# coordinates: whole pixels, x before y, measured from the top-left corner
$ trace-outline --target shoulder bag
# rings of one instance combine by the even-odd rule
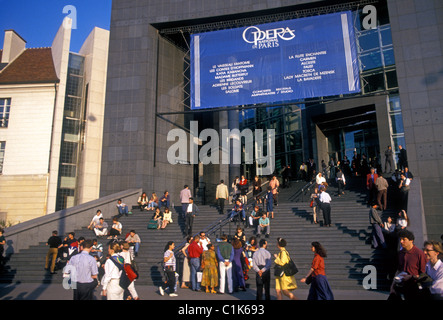
[[[288,276],[292,276],[298,273],[298,268],[290,257],[288,252],[285,250],[288,255],[289,258],[289,262],[282,266],[277,264],[275,266],[274,275],[280,277],[284,276],[284,275]]]

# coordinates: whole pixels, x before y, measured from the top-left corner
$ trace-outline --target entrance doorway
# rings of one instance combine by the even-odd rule
[[[342,146],[338,152],[337,152],[339,156],[338,159],[343,159],[344,156],[351,160],[354,155],[354,151],[356,151],[358,155],[365,155],[368,159],[368,161],[374,160],[377,161],[379,154],[379,148],[378,135],[377,128],[366,128],[358,130],[348,131],[343,130],[340,133],[340,140],[343,140]]]
[[[380,167],[380,150],[377,123],[376,112],[374,104],[369,106],[360,107],[319,115],[312,119],[322,133],[317,135],[317,144],[322,143],[322,139],[326,140],[327,146],[323,152],[319,151],[319,157],[327,157],[327,164],[332,158],[336,164],[337,160],[344,161],[345,155],[351,164],[355,155],[358,155],[360,161],[366,161],[368,166]]]

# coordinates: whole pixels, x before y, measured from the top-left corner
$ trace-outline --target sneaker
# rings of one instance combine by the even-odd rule
[[[172,293],[168,295],[171,297],[175,297],[179,296],[175,293]]]
[[[159,290],[161,295],[164,296],[164,290],[160,285]]]

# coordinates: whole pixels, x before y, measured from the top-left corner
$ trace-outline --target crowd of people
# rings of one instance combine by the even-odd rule
[[[255,272],[257,300],[270,299],[271,278],[274,278],[277,299],[296,299],[297,283],[293,274],[271,273],[277,265],[287,267],[291,261],[285,238],[277,238],[278,252],[271,254],[268,250],[271,221],[275,217],[274,206],[278,206],[278,195],[280,183],[276,175],[271,178],[263,194],[261,177],[255,177],[251,184],[244,175],[233,180],[231,193],[222,179],[218,185],[215,198],[218,212],[233,220],[238,219],[252,229],[253,235],[247,239],[243,228],[239,225],[234,235],[224,235],[219,239],[210,240],[204,232],[193,235],[193,222],[199,211],[186,184],[180,193],[181,209],[179,213],[185,222],[186,245],[179,249],[183,257],[183,263],[180,267],[174,241],[166,243],[163,258],[165,281],[158,289],[161,295],[178,296],[178,278],[182,280],[180,288],[215,294],[233,293],[246,290],[246,283],[251,272]],[[414,243],[414,235],[409,229],[410,223],[407,212],[407,194],[414,177],[408,168],[404,148],[396,171],[392,158],[392,150],[387,149],[383,172],[379,166],[369,166],[365,156],[355,155],[351,162],[346,158],[340,161],[330,160],[327,166],[323,160],[321,172],[317,172],[315,164],[311,158],[300,166],[298,178],[314,182],[311,204],[314,224],[318,224],[322,213],[323,227],[331,227],[331,206],[332,196],[329,192],[330,184],[336,184],[338,197],[344,196],[348,178],[360,175],[367,191],[367,203],[369,207],[369,222],[372,228],[371,240],[373,249],[392,250],[393,256],[392,284],[389,299],[443,299],[443,267],[440,259],[443,252],[441,242],[426,241],[420,250]],[[142,242],[134,229],[123,236],[123,227],[119,218],[130,213],[128,206],[119,199],[116,205],[118,213],[108,225],[99,209],[87,227],[95,233],[93,239],[77,238],[73,231],[62,239],[55,230],[47,242],[48,250],[45,267],[50,273],[63,269],[64,273],[72,275],[73,270],[83,270],[75,274],[77,286],[74,291],[74,299],[92,299],[92,291],[102,285],[102,295],[110,299],[139,299],[133,279],[123,286],[120,279],[126,274],[125,265],[131,265],[133,270],[137,270],[136,259]],[[332,300],[334,296],[327,280],[325,269],[326,250],[319,242],[313,242],[310,247],[314,255],[309,273],[299,281],[310,285],[308,299],[313,300],[325,299]],[[141,211],[154,211],[150,223],[157,229],[163,229],[173,222],[170,210],[171,202],[170,193],[166,190],[160,199],[154,192],[149,199],[144,191],[137,202]],[[248,188],[252,187],[253,210],[246,215],[246,209]],[[283,186],[289,186],[292,176],[290,166],[284,168]],[[226,212],[226,201],[233,199],[233,207]],[[102,238],[107,240],[106,247],[101,242]],[[388,195],[395,198],[388,202]],[[178,269],[182,273],[177,277]],[[5,241],[0,233],[0,240]]]
[[[93,239],[77,238],[74,232],[70,232],[63,238],[59,236],[57,231],[53,231],[46,244],[49,248],[46,256],[45,269],[54,275],[57,270],[63,270],[64,276],[69,277],[70,281],[75,281],[74,294],[74,300],[87,300],[92,299],[92,293],[94,289],[101,285],[102,289],[101,294],[109,300],[139,299],[135,286],[135,280],[119,281],[127,274],[123,268],[127,265],[131,265],[133,271],[137,272],[137,265],[135,259],[138,255],[141,243],[140,236],[133,229],[123,235],[123,226],[120,220],[122,216],[127,216],[132,213],[127,205],[119,198],[116,204],[117,213],[111,219],[112,223],[108,224],[101,211],[97,210],[87,227],[94,233]],[[156,229],[165,229],[172,221],[172,214],[169,208],[171,202],[169,192],[165,191],[162,197],[158,198],[154,192],[149,200],[144,192],[139,196],[137,203],[142,212],[154,211],[151,219],[147,219],[148,229],[150,223],[154,221]],[[193,198],[189,196],[185,210],[192,207]],[[192,232],[192,224],[190,224],[188,232]],[[185,190],[189,190],[186,185]],[[194,211],[198,207],[194,206]]]
[[[180,191],[181,213],[186,222],[185,233],[187,237],[186,243],[179,251],[183,256],[183,264],[179,265],[180,261],[174,253],[175,243],[171,241],[166,244],[163,258],[165,277],[164,284],[159,287],[159,292],[162,296],[167,292],[172,297],[177,296],[177,279],[181,278],[181,289],[188,289],[215,294],[233,293],[246,290],[246,282],[249,278],[248,272],[255,272],[257,291],[257,300],[270,299],[271,276],[273,265],[287,266],[291,259],[286,248],[286,240],[278,237],[277,244],[279,251],[273,255],[267,250],[270,233],[270,222],[274,217],[274,205],[278,205],[278,197],[280,182],[277,176],[272,176],[268,185],[263,193],[261,178],[256,176],[251,184],[242,176],[234,178],[231,194],[223,180],[217,185],[215,198],[219,214],[226,214],[231,221],[235,220],[243,223],[237,226],[235,234],[231,236],[224,235],[213,243],[203,231],[193,237],[192,232],[192,221],[198,208],[194,203],[187,185]],[[328,284],[324,268],[324,260],[326,253],[322,246],[316,242],[311,249],[314,253],[313,263],[309,273],[302,281],[311,284],[309,299],[333,299],[333,294]],[[275,287],[277,299],[282,299],[283,295],[291,299],[297,299],[293,292],[297,287],[294,274],[288,275],[282,274],[275,277]],[[252,189],[253,210],[247,214],[245,209],[250,184]],[[291,178],[289,165],[283,169],[284,176],[283,185],[289,187]],[[253,234],[247,241],[243,225],[252,228]],[[225,203],[231,199],[233,204],[233,208],[225,212]],[[177,273],[181,269],[181,276]]]
[[[419,249],[414,243],[415,236],[410,230],[410,221],[407,213],[409,189],[413,180],[413,176],[408,167],[406,150],[400,145],[397,166],[395,170],[394,153],[390,146],[386,149],[383,170],[381,163],[376,159],[368,161],[364,155],[360,156],[355,152],[351,164],[346,158],[342,161],[331,160],[328,167],[322,160],[322,170],[316,174],[314,162],[310,159],[307,166],[304,162],[300,167],[299,178],[314,180],[314,190],[311,196],[311,204],[314,224],[318,223],[320,211],[322,210],[324,225],[328,226],[330,222],[330,206],[323,203],[322,196],[331,184],[336,184],[338,190],[337,197],[343,196],[346,184],[346,177],[361,177],[368,193],[366,199],[369,209],[369,221],[372,230],[371,237],[372,248],[386,250],[391,257],[388,276],[392,281],[389,299],[439,299],[443,299],[443,267],[441,261],[443,251],[441,242],[432,240],[424,242],[423,249]],[[330,196],[326,195],[327,202],[331,201]],[[388,200],[388,195],[392,198]]]
[[[69,232],[65,238],[60,237],[57,230],[53,231],[46,243],[48,249],[45,261],[45,269],[54,275],[58,270],[62,270],[64,278],[67,278],[73,289],[73,300],[93,300],[93,292],[97,287],[102,286],[101,294],[109,300],[139,299],[135,286],[135,279],[128,280],[125,285],[118,281],[126,273],[124,269],[126,265],[130,265],[135,275],[138,269],[135,260],[139,251],[141,243],[140,236],[133,229],[123,235],[123,227],[120,221],[121,216],[130,214],[128,206],[119,199],[116,204],[117,214],[112,217],[111,227],[106,221],[100,209],[96,211],[87,228],[93,232],[94,236],[87,240],[82,236],[77,238],[74,232]]]
[[[283,300],[283,295],[292,300],[297,300],[294,290],[298,288],[295,277],[296,271],[289,272],[288,266],[292,260],[286,248],[287,244],[286,240],[282,238],[277,239],[278,252],[272,255],[268,250],[268,239],[259,239],[253,236],[247,240],[242,229],[238,228],[234,236],[230,237],[224,234],[213,244],[203,231],[194,237],[188,237],[186,245],[180,250],[184,257],[181,288],[196,291],[202,291],[212,294],[225,294],[226,290],[230,294],[241,291],[246,291],[246,282],[249,278],[248,272],[255,272],[256,289],[256,300],[271,300],[271,279],[274,278],[277,300]],[[313,242],[310,247],[314,255],[309,273],[300,282],[310,284],[308,300],[333,300],[334,296],[326,276],[324,260],[327,252],[319,242]],[[175,243],[171,241],[166,244],[163,259],[166,279],[164,284],[158,288],[161,295],[167,293],[173,297],[177,296],[177,272],[179,268],[178,262],[174,253]],[[271,272],[276,266],[281,266],[283,271],[277,274],[277,271]]]
[[[105,252],[103,244],[96,239],[87,239],[80,237],[77,239],[74,232],[70,232],[67,237],[62,240],[58,235],[58,231],[53,231],[46,244],[49,247],[46,258],[45,269],[55,274],[57,270],[63,270],[63,277],[67,279],[73,291],[73,300],[93,300],[95,288],[102,286],[101,294],[109,300],[138,300],[139,296],[135,288],[135,279],[128,280],[125,285],[119,280],[126,275],[125,271],[126,265],[130,265],[133,272],[137,272],[137,266],[135,261],[141,241],[135,230],[131,230],[126,236],[125,240],[118,240],[114,238],[107,242],[107,251]]]
[[[249,185],[246,179],[242,177],[233,183],[231,195],[222,179],[217,187],[216,198],[219,213],[225,213],[225,203],[230,197],[234,199],[233,207],[227,213],[228,217],[238,219],[252,229],[253,235],[247,239],[243,228],[239,225],[233,236],[224,235],[212,242],[203,231],[194,237],[192,231],[193,219],[200,212],[194,201],[188,186],[184,186],[180,194],[181,214],[186,223],[185,232],[187,239],[186,244],[180,251],[183,256],[183,263],[179,268],[175,250],[175,244],[172,240],[166,244],[163,257],[165,281],[159,288],[159,293],[163,296],[166,292],[172,297],[178,294],[178,278],[182,280],[180,288],[216,294],[232,293],[245,290],[250,271],[255,272],[257,299],[271,299],[270,291],[273,266],[289,264],[290,256],[284,239],[278,238],[277,245],[279,252],[272,254],[268,251],[268,240],[270,233],[270,223],[274,216],[273,206],[279,189],[278,179],[274,176],[263,195],[261,179],[257,176],[252,184],[254,205],[250,213],[246,215],[244,206],[247,199],[245,187]],[[410,299],[425,298],[434,299],[442,297],[443,268],[438,254],[443,254],[443,250],[439,242],[431,241],[425,242],[423,251],[413,245],[414,235],[408,230],[409,220],[404,205],[396,217],[389,215],[382,218],[383,213],[390,209],[387,199],[388,190],[404,187],[399,184],[404,182],[403,176],[407,177],[409,185],[413,178],[406,166],[400,174],[400,182],[396,183],[396,171],[389,181],[374,168],[369,168],[363,180],[367,190],[367,202],[370,207],[369,214],[369,221],[372,227],[372,248],[389,249],[394,247],[395,257],[393,261],[393,280],[389,299],[401,298]],[[121,235],[122,226],[117,217],[127,213],[126,205],[119,200],[117,204],[119,214],[114,219],[112,227],[107,232],[100,210],[93,218],[89,226],[95,233],[97,237],[107,237],[111,242],[106,256],[103,252],[103,246],[95,240],[88,254],[96,259],[101,276],[97,272],[97,282],[101,281],[108,299],[121,299],[123,296],[137,298],[134,287],[122,291],[127,293],[122,296],[121,290],[105,276],[116,272],[115,261],[126,246],[133,260],[140,247],[140,239],[135,239],[135,232],[127,235],[125,241],[119,243],[121,250],[116,247],[116,235]],[[316,173],[313,177],[315,187],[312,196],[313,223],[319,223],[321,209],[324,227],[331,227],[331,196],[328,192],[330,184],[336,183],[338,188],[337,197],[344,195],[346,183],[346,170],[338,161],[334,171]],[[309,273],[299,281],[310,285],[308,299],[334,299],[325,271],[326,252],[321,244],[313,242],[311,248],[314,255]],[[170,221],[168,215],[170,201],[169,194],[165,192],[163,202],[152,194],[153,203],[146,199],[146,194],[141,195],[138,202],[142,211],[154,211],[152,219],[156,221],[157,228],[164,228]],[[294,275],[274,275],[276,298],[281,299],[285,296],[291,299],[297,299],[295,294],[297,286]],[[62,253],[68,261],[83,250],[84,239],[75,239],[75,234],[71,233],[60,244],[56,243],[57,251]],[[53,249],[55,240],[51,238],[47,241],[51,248],[48,252],[47,268],[54,269],[48,263],[55,250]],[[396,209],[397,202],[393,202],[392,206]],[[414,257],[411,262],[409,255]],[[180,268],[180,278],[177,273]],[[416,289],[426,287],[426,290]]]

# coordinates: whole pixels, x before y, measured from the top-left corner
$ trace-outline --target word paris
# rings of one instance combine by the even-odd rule
[[[198,135],[198,121],[191,121],[189,137],[185,130],[179,129],[174,129],[169,132],[167,138],[167,142],[176,142],[168,148],[167,159],[170,164],[186,163],[195,164],[220,164],[220,152],[221,154],[221,164],[241,164],[243,155],[245,164],[253,164],[255,154],[255,161],[259,175],[269,175],[273,173],[275,166],[275,160],[274,156],[275,146],[275,129],[268,129],[265,135],[262,129],[256,129],[254,133],[249,129],[245,129],[241,131],[238,129],[222,129],[221,139],[217,130],[211,129],[204,129]],[[267,150],[266,156],[263,154],[265,149]],[[244,143],[242,147],[242,138],[244,138]],[[188,146],[189,148],[189,158],[188,155]]]

